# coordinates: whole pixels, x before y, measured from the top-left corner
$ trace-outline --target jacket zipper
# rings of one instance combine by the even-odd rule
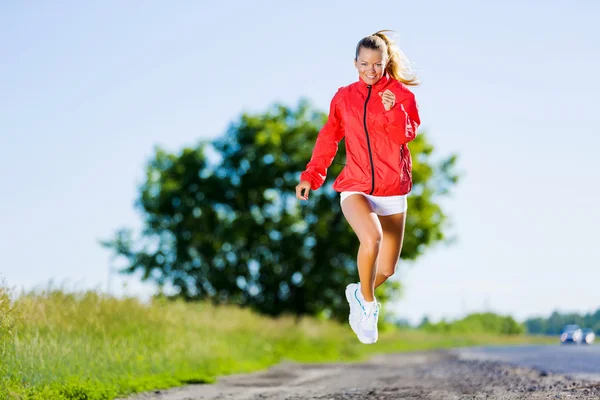
[[[367,106],[371,93],[371,85],[368,85],[368,94],[364,104],[364,117],[363,121],[367,142],[371,167],[372,179],[372,185],[371,192],[368,194],[372,195],[374,191],[375,185],[375,175],[374,166],[370,142],[369,134],[367,128]]]

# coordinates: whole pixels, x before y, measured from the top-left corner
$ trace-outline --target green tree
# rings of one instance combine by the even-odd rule
[[[323,314],[341,318],[347,317],[344,290],[346,284],[358,279],[355,261],[358,242],[341,213],[338,196],[331,187],[334,178],[341,170],[345,153],[343,142],[322,189],[311,193],[309,201],[303,204],[296,200],[294,188],[310,157],[319,130],[326,120],[326,114],[312,108],[307,101],[301,101],[295,109],[278,104],[259,115],[243,114],[222,137],[184,149],[178,154],[171,154],[157,147],[153,160],[149,162],[137,205],[144,219],[144,229],[136,240],[130,229],[120,229],[111,240],[102,243],[127,261],[123,273],[143,272],[143,279],[173,286],[177,291],[176,296],[191,300],[204,299],[248,305],[263,313],[277,315],[286,312],[296,314]],[[452,155],[435,162],[433,158],[434,149],[422,132],[412,144],[414,190],[410,197],[405,242],[401,258],[415,260],[430,246],[445,239],[446,217],[437,200],[445,196],[457,181],[455,170],[456,156]],[[391,284],[378,291],[378,298],[385,303],[400,287]]]
[[[536,317],[527,319],[525,323],[528,332],[534,334],[550,334],[554,335],[559,334],[565,325],[576,324],[583,328],[592,328],[600,336],[600,308],[593,313],[589,313],[582,315],[575,313],[570,313],[562,314],[557,311],[552,312],[548,318]]]

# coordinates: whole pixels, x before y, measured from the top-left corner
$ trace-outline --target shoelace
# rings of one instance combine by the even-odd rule
[[[365,310],[365,317],[362,321],[364,325],[364,327],[370,330],[374,330],[376,327],[376,321],[377,321],[376,317],[381,307],[381,303],[375,303],[369,310]]]

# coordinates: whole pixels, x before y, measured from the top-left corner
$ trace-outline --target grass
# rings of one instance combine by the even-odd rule
[[[368,346],[360,344],[346,325],[308,318],[297,321],[293,317],[267,318],[234,306],[216,307],[206,304],[190,304],[157,300],[147,305],[133,298],[117,299],[92,291],[73,293],[56,290],[28,293],[14,299],[0,286],[0,399],[111,399],[137,392],[183,385],[187,383],[213,382],[218,375],[259,370],[284,360],[311,362],[340,361],[357,361],[375,353],[420,350],[486,344],[510,344],[548,342],[549,338],[433,334],[410,330],[383,329],[378,344]]]

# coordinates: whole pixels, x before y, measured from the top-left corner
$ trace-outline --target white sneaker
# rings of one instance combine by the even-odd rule
[[[347,286],[345,292],[346,298],[349,304],[350,311],[349,314],[349,322],[350,326],[354,333],[358,335],[358,325],[360,321],[361,316],[363,313],[363,308],[361,302],[360,297],[360,285],[356,283],[352,283]]]
[[[359,322],[358,327],[358,331],[357,335],[360,341],[365,344],[372,344],[378,341],[378,330],[377,326],[378,322],[379,311],[381,307],[380,303],[375,302],[369,307],[365,310]]]

